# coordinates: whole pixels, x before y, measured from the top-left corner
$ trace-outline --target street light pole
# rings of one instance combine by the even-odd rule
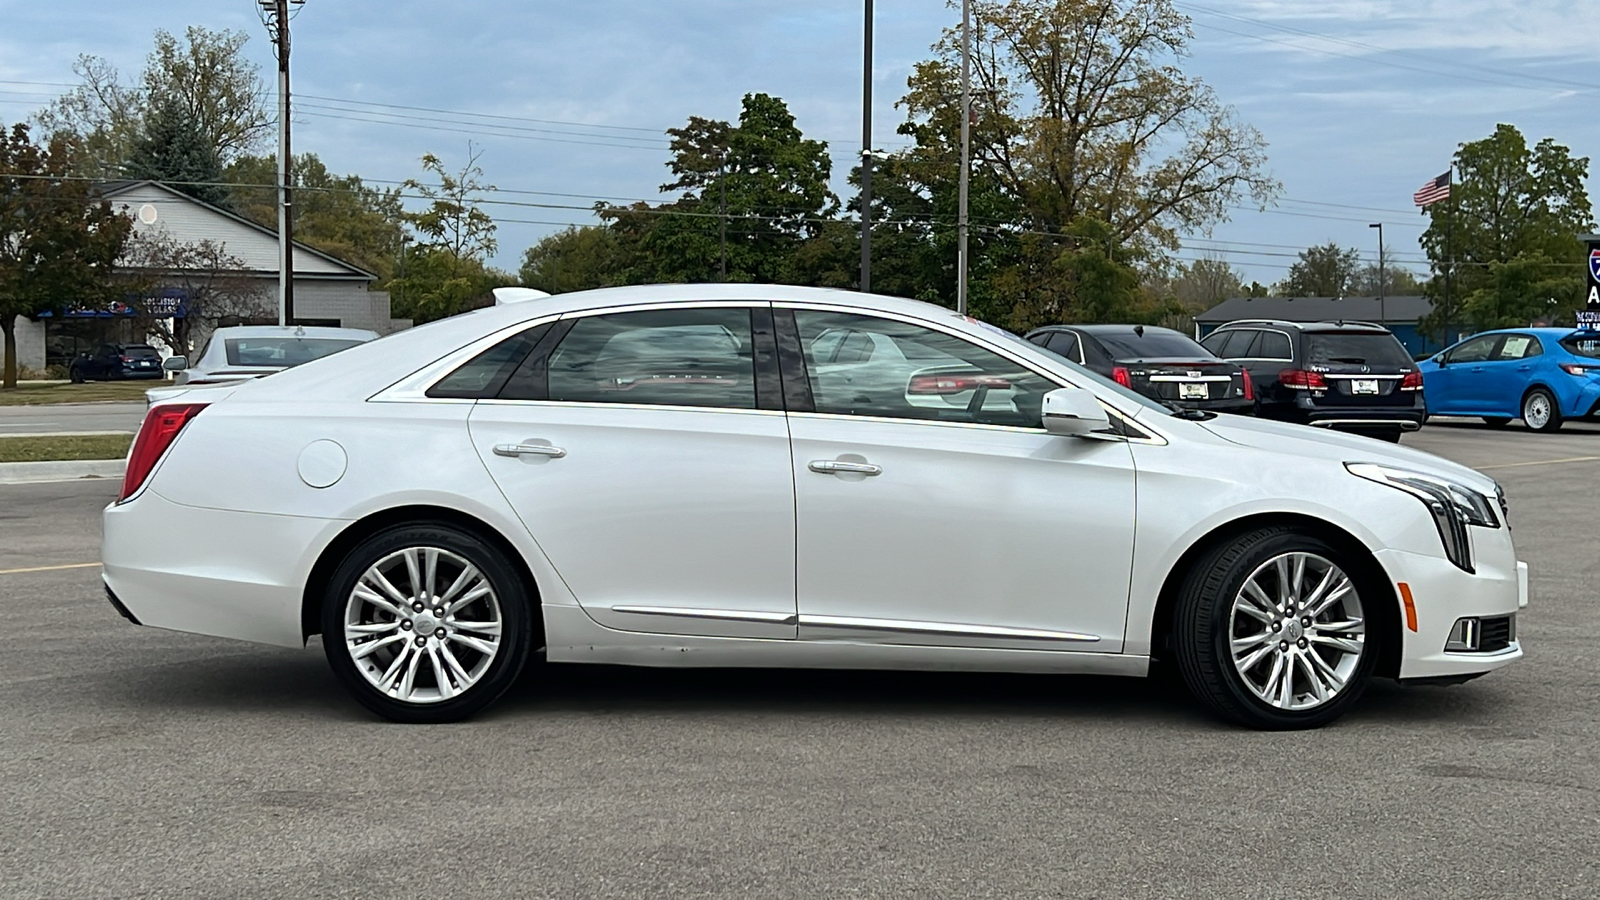
[[[1383,236],[1383,222],[1369,224],[1369,228],[1376,228],[1378,232],[1379,266],[1378,295],[1380,310],[1380,325],[1387,327],[1385,304],[1385,291],[1386,269]]]
[[[860,240],[861,256],[860,289],[863,293],[871,291],[871,183],[872,167],[871,144],[873,19],[873,0],[865,0],[862,141],[860,210],[861,216],[861,233]]]
[[[968,282],[969,252],[968,248],[969,214],[970,142],[971,106],[970,73],[970,0],[962,0],[961,111],[960,136],[960,163],[958,205],[958,264],[957,309],[959,314],[966,315],[968,308]]]

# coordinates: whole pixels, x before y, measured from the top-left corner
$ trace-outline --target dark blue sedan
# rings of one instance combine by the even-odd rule
[[[1600,332],[1565,328],[1526,328],[1484,332],[1466,339],[1418,364],[1424,378],[1426,404],[1430,414],[1478,416],[1491,426],[1500,426],[1520,417],[1531,431],[1554,432],[1569,418],[1590,417],[1600,414]]]

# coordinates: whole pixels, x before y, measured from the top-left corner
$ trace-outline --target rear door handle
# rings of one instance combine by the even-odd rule
[[[1517,367],[1519,371],[1526,371],[1531,370],[1532,366],[1530,365],[1521,365]]]
[[[883,470],[881,466],[869,463],[834,460],[817,460],[809,462],[808,467],[811,471],[823,474],[839,474],[844,473],[874,476],[881,474]]]
[[[566,454],[565,449],[546,444],[516,443],[506,443],[493,446],[493,453],[499,456],[516,458],[525,455],[540,455],[552,458],[563,458]]]

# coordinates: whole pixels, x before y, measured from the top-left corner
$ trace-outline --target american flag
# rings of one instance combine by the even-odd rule
[[[1451,171],[1447,172],[1427,181],[1422,187],[1413,194],[1413,202],[1419,207],[1425,207],[1448,198],[1450,194],[1451,180]]]

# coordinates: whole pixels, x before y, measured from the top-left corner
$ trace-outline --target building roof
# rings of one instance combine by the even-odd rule
[[[224,244],[227,253],[241,260],[248,271],[265,275],[276,275],[279,265],[277,232],[227,210],[207,203],[159,182],[145,180],[113,182],[102,185],[101,195],[126,211],[133,218],[135,230],[164,230],[177,240],[191,242],[207,239]],[[373,281],[376,275],[295,240],[292,263],[296,278],[320,278]]]
[[[1273,319],[1294,322],[1307,322],[1349,320],[1380,322],[1380,300],[1376,297],[1306,297],[1290,298],[1268,297],[1237,297],[1228,299],[1193,318],[1199,323],[1216,324],[1244,319]],[[1395,296],[1384,298],[1381,305],[1382,324],[1415,324],[1422,317],[1432,312],[1432,301],[1423,296]]]

